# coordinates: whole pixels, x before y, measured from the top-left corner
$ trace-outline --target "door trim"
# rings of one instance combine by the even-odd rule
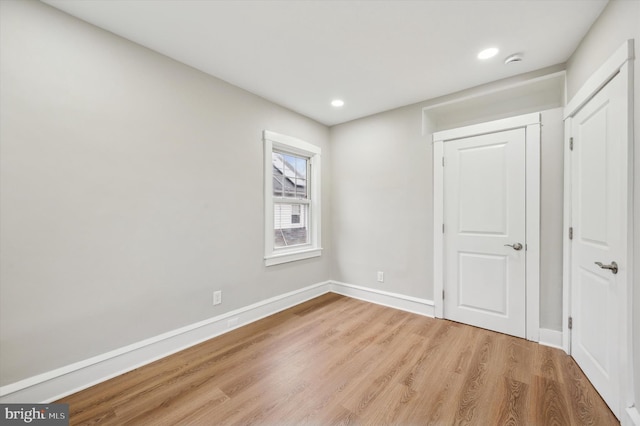
[[[570,140],[572,119],[584,105],[588,102],[614,77],[619,74],[623,87],[622,91],[626,94],[621,101],[626,112],[621,118],[622,128],[627,130],[621,131],[622,142],[627,148],[627,162],[620,165],[625,176],[627,187],[622,189],[622,202],[627,214],[627,232],[623,244],[626,248],[625,267],[621,268],[618,274],[618,282],[623,283],[620,287],[619,300],[627,302],[620,304],[619,319],[619,344],[621,351],[618,361],[620,366],[620,399],[621,407],[616,407],[622,418],[623,414],[635,405],[633,382],[632,314],[633,302],[632,282],[633,272],[633,238],[626,237],[633,234],[633,187],[634,164],[633,139],[633,76],[634,40],[630,39],[624,42],[581,87],[565,108],[564,113],[565,124],[564,157],[564,209],[563,270],[563,349],[571,355],[571,335],[568,326],[568,319],[571,314],[571,248],[568,230],[572,222],[571,196],[572,192],[571,180],[572,166],[569,144]]]
[[[434,308],[435,317],[443,319],[444,261],[444,239],[443,235],[444,213],[444,174],[442,162],[444,157],[444,143],[452,140],[513,129],[524,128],[526,141],[526,169],[525,173],[526,195],[526,267],[525,285],[526,289],[526,339],[534,341],[539,341],[539,297],[540,281],[539,277],[540,245],[540,145],[541,113],[532,113],[524,115],[433,133],[433,192],[434,214],[433,230],[434,234],[433,258]]]

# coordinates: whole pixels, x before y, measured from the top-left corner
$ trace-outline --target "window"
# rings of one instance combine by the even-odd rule
[[[265,185],[265,262],[267,266],[304,259],[321,255],[320,232],[320,148],[298,139],[269,131],[264,131]]]
[[[300,224],[301,222],[300,223],[301,206],[299,205],[294,205],[292,206],[291,219],[291,223],[294,224]]]

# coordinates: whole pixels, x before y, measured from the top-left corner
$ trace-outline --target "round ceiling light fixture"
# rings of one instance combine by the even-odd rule
[[[344,101],[340,99],[335,99],[331,101],[331,105],[336,108],[341,107],[344,105]]]
[[[492,47],[485,49],[478,53],[477,58],[483,60],[491,58],[495,56],[499,51],[499,49],[495,47]]]

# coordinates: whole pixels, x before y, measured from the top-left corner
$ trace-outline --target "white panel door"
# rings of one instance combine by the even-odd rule
[[[616,111],[612,97],[619,86],[619,77],[615,77],[573,117],[571,124],[571,134],[573,138],[572,167],[572,220],[573,234],[571,262],[571,311],[573,327],[571,333],[571,354],[615,414],[619,416],[619,351],[618,314],[623,302],[618,298],[619,287],[616,270],[602,268],[622,266],[624,253],[622,238],[626,230],[626,212],[622,207],[622,193],[625,187],[620,165],[625,163],[620,140],[620,126],[616,124]],[[595,262],[600,262],[603,267],[598,266]]]
[[[515,129],[450,141],[444,143],[444,216],[445,220],[444,251],[444,318],[524,338],[526,326],[525,267],[525,129]]]

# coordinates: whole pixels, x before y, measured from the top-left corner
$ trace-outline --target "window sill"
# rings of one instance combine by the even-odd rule
[[[291,252],[275,254],[265,257],[265,265],[269,266],[301,260],[321,256],[322,252],[322,248],[314,248]]]

